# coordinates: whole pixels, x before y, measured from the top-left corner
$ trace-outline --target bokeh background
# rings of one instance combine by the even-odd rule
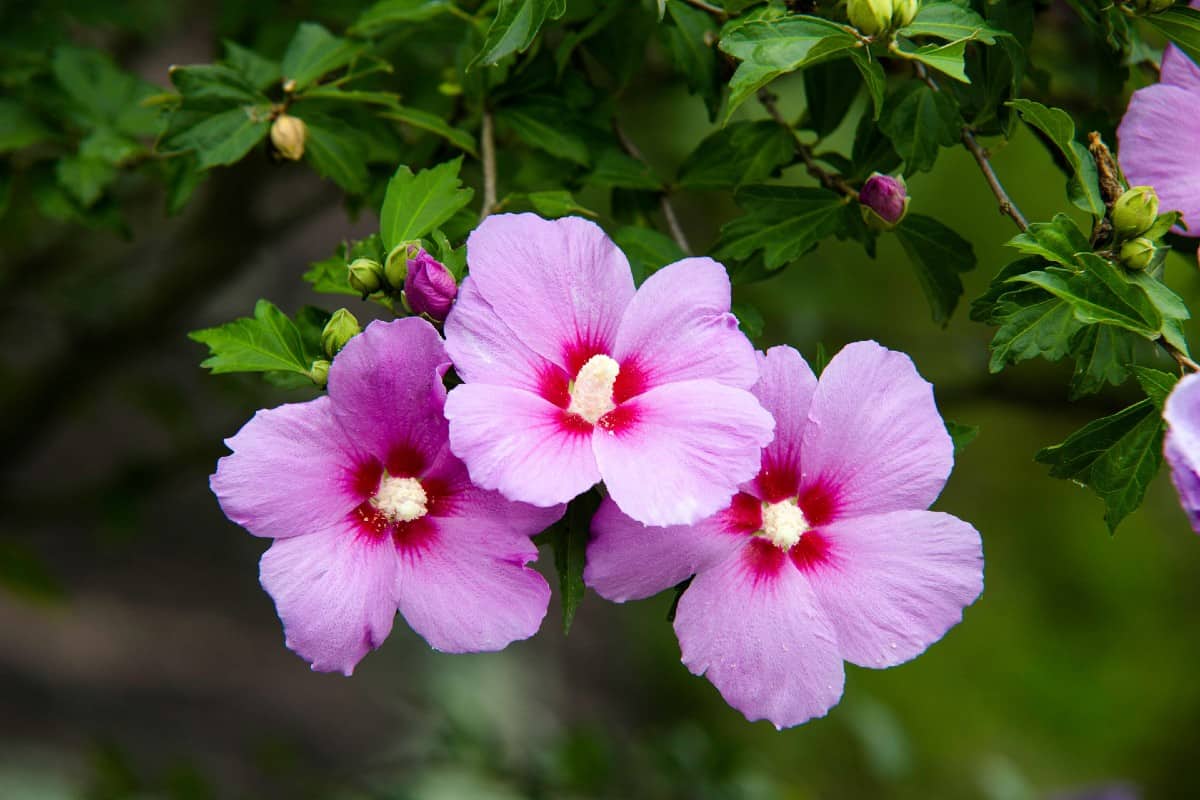
[[[1031,459],[1036,450],[1134,398],[1119,388],[1073,405],[1065,399],[1070,365],[1024,364],[993,377],[986,372],[989,330],[958,311],[946,329],[933,324],[901,247],[886,236],[873,262],[855,244],[828,242],[778,277],[737,290],[767,321],[760,346],[790,343],[809,356],[865,337],[911,353],[949,419],[981,426],[936,507],[974,522],[984,537],[987,587],[962,624],[915,662],[880,672],[849,667],[845,699],[828,717],[780,734],[765,722],[749,724],[680,664],[665,597],[619,607],[588,594],[566,639],[553,606],[540,636],[495,655],[449,656],[434,653],[402,624],[351,678],[314,674],[286,648],[271,602],[257,584],[257,558],[265,546],[224,519],[206,485],[222,443],[259,407],[298,399],[249,376],[210,377],[196,366],[204,353],[184,333],[246,314],[261,296],[292,312],[305,303],[338,304],[312,294],[298,275],[344,240],[376,229],[371,212],[348,214],[337,189],[298,165],[277,166],[257,152],[244,163],[214,173],[181,217],[168,219],[154,187],[133,187],[126,208],[132,239],[46,220],[29,207],[12,206],[0,222],[0,796],[20,800],[151,798],[411,798],[418,800],[541,798],[895,798],[1200,797],[1194,762],[1200,739],[1200,547],[1162,474],[1141,509],[1110,537],[1097,499],[1080,486],[1051,479]],[[142,0],[91,14],[81,2],[70,38],[104,48],[146,79],[165,86],[168,64],[212,61],[221,36],[277,53],[299,19],[323,20],[335,29],[358,12],[359,2],[181,4]],[[912,210],[940,217],[974,243],[981,266],[965,278],[970,299],[1011,256],[1002,245],[1014,233],[965,150],[943,151],[934,172],[911,180]],[[624,126],[661,173],[668,176],[711,127],[700,100],[689,96],[654,49],[618,108]],[[1040,17],[1034,58],[1050,77],[1045,96],[1087,118],[1122,106],[1124,98],[1097,95],[1079,25],[1065,10]],[[1021,132],[994,156],[995,167],[1030,220],[1065,209],[1064,178],[1032,135]],[[687,235],[702,248],[735,210],[724,195],[691,194],[676,198]],[[1194,306],[1200,296],[1195,259],[1172,255],[1166,280]],[[799,81],[778,85],[789,115],[804,107]],[[518,168],[521,152],[501,150],[501,170]],[[848,151],[853,119],[832,140]],[[580,197],[603,212],[604,193]],[[350,302],[364,321],[376,311]]]

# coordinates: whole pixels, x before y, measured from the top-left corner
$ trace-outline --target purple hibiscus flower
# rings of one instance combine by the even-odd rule
[[[739,483],[753,476],[774,424],[749,390],[759,375],[754,352],[730,311],[730,282],[722,266],[708,258],[690,258],[660,269],[636,291],[626,258],[597,225],[577,217],[549,221],[532,214],[489,216],[468,240],[469,273],[446,322],[447,349],[464,384],[451,390],[446,406],[452,449],[467,465],[475,482],[513,499],[543,506],[566,502],[603,479],[611,498],[630,516],[648,524],[685,524],[697,521],[726,506]]]
[[[1164,210],[1182,211],[1187,236],[1200,237],[1200,124],[1200,68],[1174,45],[1169,45],[1163,57],[1160,83],[1135,91],[1118,129],[1119,163],[1131,185],[1148,185],[1154,188]],[[1191,7],[1200,9],[1200,0],[1195,0]]]
[[[722,512],[693,526],[645,528],[606,500],[593,520],[584,581],[603,596],[619,602],[650,596],[695,575],[679,602],[674,624],[685,665],[696,675],[706,675],[731,705],[752,720],[765,718],[781,729],[825,714],[842,696],[844,661],[878,669],[913,659],[960,621],[963,609],[982,592],[982,541],[974,528],[956,517],[926,510],[939,494],[952,467],[952,444],[936,408],[932,392],[907,357],[868,341],[848,345],[831,361],[819,381],[796,350],[777,346],[760,358],[763,376],[753,391],[777,420],[776,437],[762,455],[761,470]]]
[[[1168,397],[1163,411],[1168,427],[1164,442],[1164,452],[1170,468],[1172,480],[1176,488],[1183,508],[1194,530],[1200,534],[1200,374],[1190,374],[1181,379]]]
[[[397,609],[434,649],[450,652],[493,651],[536,633],[545,614],[550,591],[543,577],[525,565],[538,555],[530,538],[560,517],[563,507],[540,508],[513,502],[471,485],[464,465],[449,451],[443,409],[445,390],[441,379],[449,364],[439,335],[427,321],[411,318],[372,325],[341,349],[330,368],[327,397],[260,411],[227,444],[234,453],[221,459],[210,483],[226,515],[255,535],[275,539],[259,564],[261,583],[274,600],[285,629],[287,646],[318,670],[351,673],[358,662],[389,635]]]

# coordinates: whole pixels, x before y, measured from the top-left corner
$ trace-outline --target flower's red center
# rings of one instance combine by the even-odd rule
[[[646,372],[633,357],[620,363],[601,346],[579,344],[566,350],[564,357],[567,369],[547,365],[538,376],[538,394],[563,410],[562,423],[565,428],[581,435],[589,434],[597,427],[611,433],[618,433],[634,422],[638,417],[637,408],[621,405],[648,389]]]
[[[389,455],[385,464],[372,459],[361,463],[351,474],[353,490],[362,500],[351,514],[361,536],[377,541],[390,536],[399,549],[420,548],[431,541],[436,532],[433,520],[447,513],[453,500],[451,488],[442,481],[422,475],[426,468],[426,460],[417,449],[406,446],[396,446]]]
[[[819,481],[799,491],[795,482],[781,480],[783,472],[776,470],[772,474],[765,470],[758,478],[760,490],[773,483],[775,488],[791,483],[791,494],[780,496],[764,491],[762,500],[744,492],[735,496],[730,506],[721,516],[723,527],[731,534],[751,537],[746,553],[747,564],[757,579],[772,576],[790,559],[794,566],[806,572],[829,562],[832,557],[830,541],[821,528],[835,517],[837,505],[835,494]]]

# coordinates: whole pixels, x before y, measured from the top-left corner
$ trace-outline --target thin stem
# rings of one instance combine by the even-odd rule
[[[1176,361],[1180,369],[1181,373],[1192,372],[1200,372],[1200,364],[1198,364],[1185,353],[1161,337],[1156,342]]]
[[[660,206],[671,236],[685,254],[691,254],[691,247],[680,225],[673,206],[670,200],[668,192],[664,190],[660,197]],[[642,152],[630,138],[616,119],[613,120],[613,130],[623,150],[629,155],[643,164],[648,164]]]
[[[700,0],[685,0],[683,1],[696,8],[711,14],[723,21],[729,18],[729,14],[723,9]]]
[[[482,119],[481,143],[483,174],[483,201],[480,215],[482,219],[494,211],[497,205],[495,150],[493,117],[490,111],[485,110]]]
[[[825,188],[857,201],[859,193],[846,182],[841,175],[824,169],[817,161],[811,147],[803,142],[795,128],[784,117],[777,107],[775,95],[764,89],[758,92],[758,100],[774,121],[789,131],[794,139],[795,150],[805,165],[807,172],[821,183]]]
[[[963,125],[961,132],[962,141],[977,163],[998,202],[1001,213],[1008,215],[1022,232],[1028,228],[1028,222],[1007,193],[991,165],[988,152],[979,143],[969,126]],[[916,75],[934,91],[940,91],[940,87],[922,63],[914,62]]]

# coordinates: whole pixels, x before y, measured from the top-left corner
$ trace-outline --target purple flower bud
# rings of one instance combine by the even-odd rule
[[[414,314],[425,314],[434,320],[440,322],[444,321],[457,294],[457,284],[451,272],[422,248],[415,258],[408,260],[407,273],[404,279],[404,288],[406,301]]]
[[[908,198],[905,185],[901,180],[890,176],[874,173],[864,184],[859,193],[859,202],[873,213],[888,227],[895,225],[904,217],[908,203]]]

